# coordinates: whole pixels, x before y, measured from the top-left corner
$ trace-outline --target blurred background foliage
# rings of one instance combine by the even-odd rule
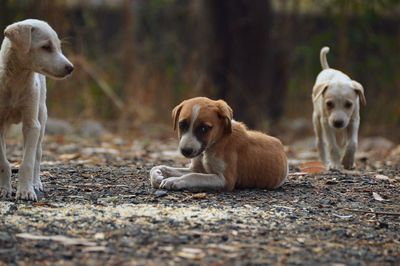
[[[199,0],[90,0],[86,1],[70,0],[1,0],[0,5],[0,26],[4,29],[9,23],[28,18],[36,18],[48,21],[56,30],[63,41],[63,49],[76,66],[73,76],[65,81],[48,81],[48,103],[50,116],[69,120],[98,119],[122,132],[130,132],[149,124],[170,123],[170,112],[173,106],[185,98],[200,95],[227,100],[234,110],[236,119],[245,121],[250,127],[266,130],[278,135],[282,128],[288,129],[293,121],[303,121],[311,133],[312,106],[310,95],[314,80],[321,69],[319,61],[319,50],[326,45],[332,49],[327,58],[330,66],[340,69],[365,86],[368,105],[362,111],[361,135],[383,135],[396,140],[400,140],[400,33],[400,1],[396,0]]]

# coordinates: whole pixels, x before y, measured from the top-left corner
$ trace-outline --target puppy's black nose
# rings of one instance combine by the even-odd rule
[[[186,157],[190,156],[193,152],[193,149],[191,148],[182,148],[181,151],[182,154]]]
[[[335,120],[333,124],[335,128],[342,128],[344,124],[345,123],[341,120]]]
[[[72,73],[72,72],[74,69],[75,68],[71,65],[67,65],[66,64],[65,69],[68,74]]]

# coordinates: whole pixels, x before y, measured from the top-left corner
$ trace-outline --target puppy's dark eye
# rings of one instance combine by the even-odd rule
[[[346,109],[350,109],[352,106],[352,102],[347,101],[344,106]]]
[[[45,44],[47,45],[43,45],[41,48],[46,51],[49,52],[53,51],[52,50],[52,48],[50,44]]]
[[[199,133],[204,134],[208,133],[211,129],[212,127],[208,125],[204,124],[201,124],[198,128]]]
[[[334,103],[331,101],[327,101],[326,104],[327,108],[330,109],[334,108]]]
[[[181,132],[184,131],[186,131],[189,127],[189,125],[187,121],[185,120],[181,121],[179,123],[179,128]]]

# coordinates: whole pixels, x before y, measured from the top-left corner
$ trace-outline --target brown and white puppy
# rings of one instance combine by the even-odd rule
[[[364,94],[364,90],[361,84],[351,79],[343,72],[330,68],[327,62],[326,55],[329,51],[328,47],[321,48],[320,57],[321,65],[323,70],[319,74],[313,87],[312,98],[314,108],[313,115],[313,122],[320,158],[330,169],[339,169],[343,167],[350,170],[354,165],[354,156],[357,148],[358,138],[358,132],[360,121],[360,103],[366,106],[366,100]]]
[[[150,172],[151,185],[155,188],[160,188],[172,190],[190,189],[195,190],[220,190],[231,191],[235,188],[264,188],[271,189],[276,188],[283,184],[288,174],[288,163],[282,144],[278,139],[256,131],[248,130],[244,124],[232,120],[233,114],[232,109],[222,100],[215,101],[204,97],[198,97],[184,101],[173,109],[172,114],[174,130],[178,130],[180,152],[186,157],[191,159],[191,164],[189,168],[175,168],[162,165],[153,167]]]

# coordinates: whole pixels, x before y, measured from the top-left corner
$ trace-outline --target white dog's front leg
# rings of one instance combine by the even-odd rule
[[[23,124],[24,152],[22,164],[20,165],[19,176],[16,198],[26,200],[37,200],[36,193],[34,192],[33,181],[34,168],[36,156],[37,147],[40,134],[40,123],[36,120],[24,121]]]
[[[340,155],[340,150],[337,144],[335,133],[333,129],[329,127],[329,126],[328,122],[322,124],[322,126],[324,138],[328,147],[329,157],[328,164],[328,168],[330,169],[334,169],[338,170],[342,168],[341,166]]]
[[[188,168],[176,168],[163,165],[159,165],[161,166],[156,166],[151,169],[150,174],[150,178],[151,184],[153,188],[158,188],[163,180],[167,178],[172,176],[179,177],[185,174],[187,174],[191,172],[192,171]]]
[[[11,196],[12,189],[11,188],[11,170],[10,165],[6,157],[6,147],[4,131],[3,128],[0,133],[0,198],[10,198]]]
[[[322,134],[321,123],[319,117],[314,112],[313,117],[313,124],[316,137],[317,146],[319,154],[320,160],[325,164],[327,164],[326,152]]]
[[[223,175],[212,174],[194,173],[190,173],[179,177],[172,177],[162,180],[161,185],[160,183],[160,188],[171,190],[181,190],[185,189],[192,190],[222,190],[225,185],[225,180]]]
[[[345,169],[351,169],[354,167],[354,163],[355,153],[357,148],[358,142],[358,135],[359,121],[354,121],[353,124],[349,124],[348,132],[349,138],[346,144],[345,152],[342,161],[342,163]]]

